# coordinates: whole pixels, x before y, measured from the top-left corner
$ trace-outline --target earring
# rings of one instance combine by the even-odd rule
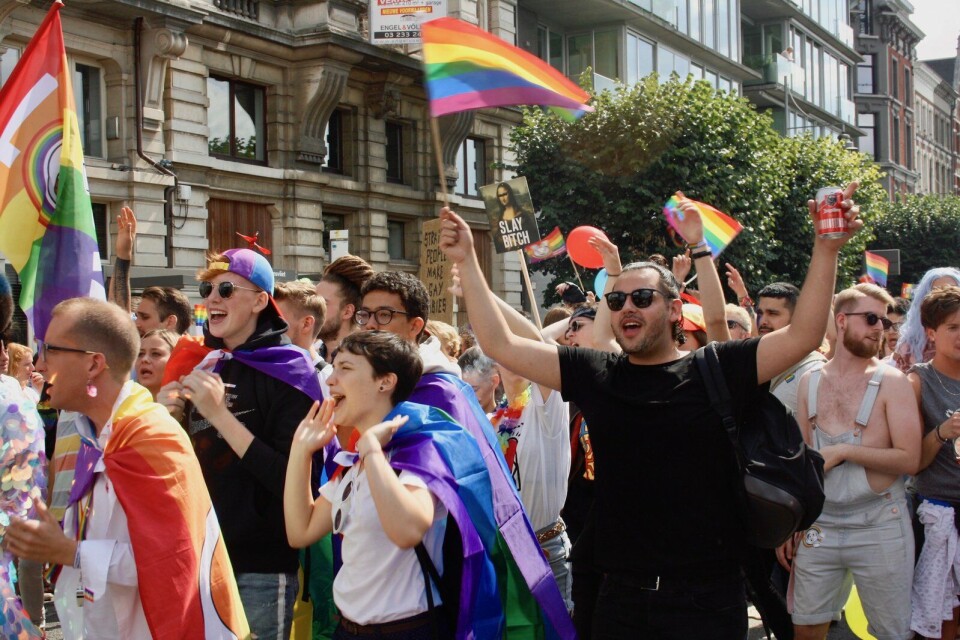
[[[87,395],[91,398],[96,398],[98,394],[98,388],[94,385],[92,380],[89,380],[86,386],[86,391]]]
[[[382,392],[386,389],[384,387],[382,384],[379,388],[379,391]]]

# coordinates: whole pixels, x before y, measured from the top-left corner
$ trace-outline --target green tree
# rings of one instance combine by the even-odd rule
[[[917,283],[926,271],[931,268],[949,266],[960,266],[960,198],[953,196],[928,195],[924,196],[909,196],[901,201],[887,204],[881,218],[876,227],[876,239],[869,244],[869,249],[900,249],[901,275],[888,277],[888,289],[898,296],[903,283]]]
[[[862,155],[845,152],[839,143],[805,137],[785,140],[772,127],[772,119],[735,94],[715,91],[708,83],[674,78],[662,85],[654,74],[641,82],[596,95],[592,103],[597,110],[572,123],[540,109],[527,109],[523,123],[512,134],[517,163],[513,169],[528,179],[535,202],[541,211],[540,227],[547,231],[557,224],[565,232],[584,223],[601,228],[619,245],[624,262],[644,258],[653,252],[673,256],[681,250],[670,240],[662,214],[663,203],[677,190],[730,214],[745,227],[721,258],[736,264],[753,290],[774,279],[801,281],[809,260],[812,232],[805,204],[819,186],[856,177],[866,184],[865,194],[876,198],[880,175]],[[562,281],[572,277],[569,261],[555,259],[536,266]],[[856,259],[844,257],[843,278],[854,277]],[[844,253],[851,255],[863,250],[863,240]]]

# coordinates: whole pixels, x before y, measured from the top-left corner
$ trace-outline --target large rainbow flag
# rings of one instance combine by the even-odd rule
[[[92,211],[84,168],[79,127],[64,45],[59,12],[63,5],[56,0],[11,75],[0,91],[0,250],[18,272],[22,287],[19,301],[38,338],[43,338],[54,306],[63,300],[78,296],[105,297]]]
[[[452,18],[444,17],[422,24],[423,46],[423,58],[431,116],[436,117],[451,113],[478,108],[517,105],[536,105],[558,107],[578,115],[594,109],[585,104],[589,96],[557,70],[544,61],[529,53],[511,45],[499,38],[468,23]]]
[[[523,248],[526,253],[531,264],[546,260],[563,254],[566,250],[565,241],[562,233],[557,226],[552,231],[537,242]]]
[[[703,226],[704,238],[710,248],[713,258],[717,258],[720,254],[740,232],[743,227],[736,220],[707,204],[696,201],[692,201],[699,209]],[[679,233],[677,222],[681,214],[679,209],[680,203],[679,199],[675,194],[666,203],[663,209],[664,215],[671,227]]]
[[[883,287],[887,286],[887,281],[889,269],[889,261],[881,256],[872,252],[866,251],[865,256],[866,275],[875,283]]]

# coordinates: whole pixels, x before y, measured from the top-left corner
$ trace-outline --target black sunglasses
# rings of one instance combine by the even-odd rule
[[[333,515],[333,525],[332,532],[335,534],[341,534],[345,522],[345,517],[350,505],[350,498],[352,494],[352,488],[353,480],[351,479],[345,484],[340,497],[340,504]]]
[[[258,293],[262,290],[247,287],[243,287],[229,281],[222,281],[217,286],[217,291],[220,297],[224,299],[229,299],[237,289],[242,289],[252,291]],[[199,282],[198,290],[200,297],[204,299],[208,298],[213,293],[213,283],[206,281]]]
[[[585,326],[585,322],[578,320],[573,320],[569,325],[567,331],[576,333]]]
[[[847,312],[843,315],[851,316],[856,315],[864,316],[866,323],[870,326],[875,326],[879,320],[881,322],[884,330],[889,329],[894,323],[886,317],[879,316],[878,314],[871,312]]]
[[[652,303],[655,294],[665,295],[657,289],[641,288],[632,291],[628,293],[619,291],[610,292],[605,295],[608,307],[613,311],[618,311],[624,308],[628,295],[634,306],[641,309],[649,307]]]

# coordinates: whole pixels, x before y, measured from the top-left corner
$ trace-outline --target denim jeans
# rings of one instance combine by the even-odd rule
[[[739,573],[720,578],[700,579],[661,579],[658,591],[645,588],[654,586],[655,582],[637,580],[633,576],[608,574],[603,579],[594,613],[593,640],[634,640],[640,638],[651,640],[744,640],[747,632],[746,604],[742,579]]]
[[[568,612],[573,610],[572,589],[572,578],[571,569],[568,558],[571,549],[571,545],[568,534],[564,532],[540,545],[544,552],[546,552],[547,558]]]
[[[251,631],[260,640],[289,640],[292,623],[294,604],[299,587],[297,573],[281,574],[237,573],[236,578],[240,596]]]

